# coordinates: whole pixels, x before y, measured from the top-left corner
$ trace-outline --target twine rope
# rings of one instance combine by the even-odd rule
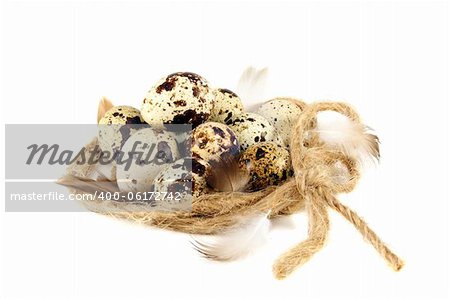
[[[368,225],[352,210],[339,202],[335,195],[339,193],[347,193],[353,190],[360,177],[358,162],[344,153],[328,147],[320,140],[318,134],[313,131],[317,123],[317,114],[322,111],[334,111],[342,114],[356,122],[361,122],[357,113],[348,104],[333,102],[321,102],[310,104],[294,99],[289,99],[304,110],[293,129],[291,140],[291,154],[294,176],[280,186],[272,186],[260,191],[251,193],[233,192],[218,192],[204,195],[193,199],[192,211],[166,212],[137,209],[131,203],[95,200],[82,202],[92,211],[157,227],[193,234],[216,234],[236,222],[237,216],[253,215],[256,211],[265,212],[270,211],[269,219],[296,213],[303,210],[307,212],[309,220],[308,238],[287,251],[276,260],[273,266],[273,272],[276,278],[283,279],[308,260],[325,245],[330,227],[328,211],[329,206],[354,225],[361,234],[379,253],[396,272],[402,268],[404,262],[388,248]],[[349,178],[344,182],[337,182],[333,177],[337,161],[348,169]],[[87,176],[92,169],[87,166],[77,166],[75,162],[67,171]],[[96,143],[95,139],[86,149],[93,148]],[[79,190],[71,190],[80,194]]]

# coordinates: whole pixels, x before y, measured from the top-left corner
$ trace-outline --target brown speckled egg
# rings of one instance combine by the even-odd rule
[[[104,116],[100,119],[98,127],[98,139],[100,148],[104,151],[112,154],[120,149],[130,135],[140,128],[140,126],[132,126],[135,125],[145,124],[138,109],[128,106],[115,106],[106,112]]]
[[[222,158],[237,156],[240,148],[239,143],[235,134],[229,127],[223,124],[215,122],[208,122],[199,126],[193,130],[189,139],[188,142],[191,146],[191,152],[193,157],[208,162]]]
[[[218,88],[213,91],[214,97],[214,107],[211,113],[210,120],[226,124],[231,124],[234,118],[243,113],[244,108],[241,99],[233,92],[227,89]]]
[[[291,162],[288,150],[278,144],[271,142],[264,142],[262,143],[258,143],[251,146],[242,154],[239,160],[239,167],[248,170],[250,176],[250,180],[248,186],[250,191],[254,191],[259,190],[271,185],[278,185],[287,179],[292,173]]]
[[[266,119],[262,116],[254,113],[244,113],[234,119],[230,127],[235,133],[238,139],[242,151],[246,150],[250,146],[257,143],[262,142],[276,142],[277,144],[284,145],[278,133],[271,123]]]
[[[197,74],[185,72],[175,73],[163,78],[159,81],[149,91],[144,99],[141,111],[143,119],[149,124],[155,127],[161,127],[165,124],[192,124],[193,128],[206,121],[210,116],[213,105],[213,95],[206,80]]]
[[[190,158],[182,158],[167,166],[161,170],[154,180],[154,192],[166,192],[170,196],[174,198],[178,198],[185,201],[191,197],[197,197],[207,192],[208,189],[205,177],[206,175],[206,166],[203,162]]]
[[[117,161],[117,183],[120,190],[126,192],[143,192],[151,190],[152,184],[155,177],[167,164],[171,163],[180,158],[178,146],[173,135],[169,132],[162,130],[152,128],[140,129],[135,133],[126,141],[121,150],[123,154],[123,158]]]
[[[289,147],[293,127],[297,122],[302,112],[301,108],[297,105],[291,101],[287,99],[279,98],[267,102],[261,105],[256,112],[264,117],[275,127],[283,141],[286,146]]]

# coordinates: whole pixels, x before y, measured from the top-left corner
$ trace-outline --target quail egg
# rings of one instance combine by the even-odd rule
[[[256,112],[266,118],[275,128],[278,132],[284,143],[289,148],[291,134],[293,126],[296,124],[302,112],[302,110],[299,106],[292,102],[287,99],[279,98],[267,102],[261,105]]]
[[[190,149],[193,157],[199,159],[209,162],[213,160],[219,160],[228,157],[238,156],[240,147],[235,133],[227,126],[223,124],[215,122],[208,122],[203,124],[202,124],[193,130],[188,142],[191,145]]]
[[[237,137],[242,151],[247,149],[250,146],[256,143],[261,142],[275,142],[283,146],[283,142],[275,128],[271,125],[269,121],[262,116],[254,113],[244,113],[234,119],[230,127]]]
[[[248,171],[250,178],[248,185],[248,191],[254,191],[259,190],[271,185],[277,185],[286,180],[292,173],[291,162],[288,150],[276,143],[272,142],[264,142],[260,143],[257,143],[251,146],[240,156],[239,163],[240,168]]]
[[[227,124],[231,124],[233,118],[243,113],[244,108],[241,99],[233,92],[227,89],[223,89],[219,88],[214,90],[213,93],[215,97],[214,106],[211,113],[210,120],[213,121]]]
[[[178,149],[175,139],[170,132],[152,128],[145,128],[134,133],[124,144],[121,151],[122,156],[117,161],[117,169],[116,173],[118,186],[121,191],[130,192],[142,192],[150,190],[154,179],[161,169],[167,165],[178,159],[180,155]]]
[[[116,173],[116,163],[114,160],[108,163],[97,163],[95,172],[99,177],[103,177],[111,181],[115,181],[117,180]]]
[[[140,112],[138,109],[128,106],[115,106],[106,112],[104,116],[100,119],[98,129],[98,139],[100,148],[106,153],[110,153],[111,156],[121,148],[124,143],[129,137],[131,134],[142,126],[137,126],[145,123],[141,116]]]
[[[164,124],[192,124],[193,128],[206,121],[210,116],[214,100],[213,95],[206,80],[197,74],[186,72],[178,72],[163,78],[159,81],[149,91],[145,97],[142,107],[142,117],[146,122],[154,127],[163,127]]]
[[[168,165],[161,170],[154,180],[154,191],[160,193],[166,193],[169,199],[179,199],[184,200],[193,197],[197,197],[208,191],[208,189],[205,177],[206,173],[206,165],[201,161],[191,158],[182,158]]]

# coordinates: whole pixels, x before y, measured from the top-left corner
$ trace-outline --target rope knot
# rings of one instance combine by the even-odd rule
[[[342,192],[349,192],[353,190],[360,176],[357,161],[342,151],[331,148],[324,143],[314,131],[317,124],[317,114],[322,111],[329,110],[337,112],[360,124],[359,116],[351,107],[343,103],[332,103],[322,102],[306,106],[293,130],[291,141],[291,155],[295,178],[295,183],[299,199],[303,198],[309,218],[308,238],[295,246],[281,256],[274,264],[273,271],[276,277],[281,279],[287,276],[299,266],[305,263],[318,251],[324,246],[328,235],[329,225],[328,207],[332,208],[353,224],[358,231],[363,235],[384,258],[392,268],[398,271],[402,268],[403,263],[378,237],[357,214],[337,200],[336,194]]]
[[[331,173],[330,168],[324,165],[317,165],[316,167],[304,170],[297,171],[295,177],[297,184],[297,188],[299,193],[304,195],[306,193],[310,192],[310,190],[315,190],[319,188],[332,189],[333,184],[332,180],[333,180]]]

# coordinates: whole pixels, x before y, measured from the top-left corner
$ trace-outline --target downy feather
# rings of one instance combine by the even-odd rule
[[[103,96],[99,103],[98,109],[97,120],[97,124],[100,120],[108,110],[109,110],[114,106],[110,100]]]
[[[262,103],[265,99],[264,93],[266,85],[268,73],[268,68],[257,69],[251,66],[244,70],[241,76],[237,86],[236,92],[241,99],[244,104],[246,111],[251,112],[255,111]]]
[[[210,164],[211,165],[210,172],[206,179],[209,186],[216,191],[223,192],[236,192],[243,191],[247,185],[250,179],[249,173],[245,170],[240,168],[236,157],[229,156],[225,156],[217,161],[211,161]]]
[[[218,235],[212,236],[193,237],[191,242],[194,247],[203,257],[214,260],[221,261],[226,261],[235,260],[246,256],[260,247],[267,241],[267,237],[270,226],[270,221],[268,218],[270,211],[267,213],[260,213],[253,215],[242,217],[235,226],[230,227]]]
[[[95,180],[87,178],[83,178],[75,175],[68,174],[56,181],[57,184],[61,185],[83,192],[94,194],[98,193],[103,192],[111,193],[120,192],[116,183],[116,182],[111,181],[104,177],[100,176]]]
[[[326,116],[332,116],[324,114],[327,112],[320,112],[318,116],[316,131],[321,139],[328,145],[341,151],[353,158],[357,160],[360,164],[364,164],[368,161],[378,161],[380,157],[379,148],[379,138],[374,134],[370,128],[363,124],[352,121],[347,117],[335,112],[329,112],[340,116],[331,118],[333,119],[326,119]]]

